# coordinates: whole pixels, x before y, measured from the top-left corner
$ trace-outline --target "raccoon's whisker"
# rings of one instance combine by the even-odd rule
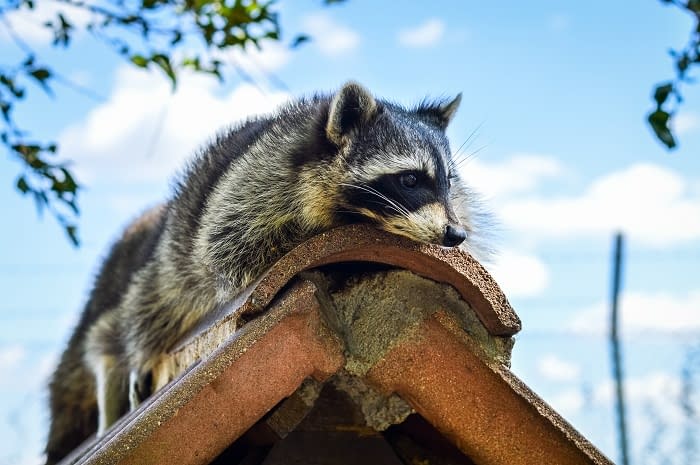
[[[481,128],[485,122],[481,122],[469,135],[466,139],[453,154],[454,161],[456,161],[458,166],[461,162],[463,156],[472,144],[476,141],[478,132]]]
[[[454,155],[454,159],[453,162],[454,168],[458,168],[460,167],[467,161],[471,158],[471,153],[465,151]]]
[[[336,210],[332,210],[336,213],[356,214],[358,214],[359,216],[360,213],[356,211],[350,210],[334,209]]]
[[[455,154],[458,154],[467,143],[474,142],[474,137],[479,130],[480,130],[484,123],[485,122],[480,122],[477,126],[469,135],[467,138],[460,146],[455,152]],[[469,146],[465,147],[468,148]]]
[[[410,213],[404,206],[389,198],[385,195],[370,186],[364,185],[347,184],[343,183],[342,185],[348,187],[355,188],[374,195],[387,202],[388,206],[395,208],[398,213],[407,218],[408,218]]]
[[[485,144],[480,147],[474,151],[470,153],[465,157],[458,161],[457,166],[457,167],[461,167],[464,163],[474,158],[475,158],[476,155],[487,147],[487,144]]]
[[[397,202],[397,204],[401,205],[405,212],[405,215],[403,215],[407,218],[409,218],[410,213],[401,203]],[[399,194],[403,199],[404,201],[409,200],[402,194],[404,193],[399,192]]]
[[[383,207],[384,211],[389,212],[395,212],[401,215],[406,215],[391,205],[383,205]]]
[[[397,212],[402,214],[407,217],[411,214],[406,207],[398,201],[391,199],[382,193],[378,191],[370,186],[364,186],[371,192],[383,199],[391,206],[395,208]]]
[[[385,195],[373,188],[366,186],[370,191],[379,197],[384,200],[390,205],[387,206],[393,208],[399,213],[407,217],[410,213],[407,208],[400,203],[396,201],[389,198]]]

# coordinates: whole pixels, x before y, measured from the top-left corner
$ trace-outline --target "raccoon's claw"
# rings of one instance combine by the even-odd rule
[[[134,410],[151,394],[152,388],[152,374],[150,371],[145,373],[139,373],[138,370],[131,370],[129,376],[129,397],[130,411]]]

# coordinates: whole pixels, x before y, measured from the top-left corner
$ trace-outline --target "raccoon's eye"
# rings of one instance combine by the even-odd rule
[[[418,183],[418,179],[417,179],[416,175],[412,174],[413,173],[409,173],[407,174],[402,174],[400,177],[400,181],[403,187],[412,189],[416,187]]]

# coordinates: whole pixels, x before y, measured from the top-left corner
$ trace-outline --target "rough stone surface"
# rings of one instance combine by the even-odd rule
[[[409,404],[396,394],[385,395],[366,383],[363,379],[341,371],[328,381],[338,389],[348,394],[355,404],[359,406],[364,417],[365,425],[376,431],[383,431],[393,425],[402,423],[414,410]]]
[[[345,344],[346,368],[352,375],[363,376],[391,348],[411,338],[420,337],[415,331],[419,323],[435,312],[443,312],[454,317],[459,324],[459,331],[467,334],[492,360],[508,365],[510,361],[511,339],[492,336],[484,326],[470,305],[464,301],[452,286],[438,283],[405,270],[396,270],[386,272],[372,273],[352,277],[341,290],[330,293],[331,308],[327,308],[328,304],[322,305],[331,326],[340,334]],[[316,280],[317,286],[322,288],[323,284]],[[320,302],[328,302],[327,297]]]

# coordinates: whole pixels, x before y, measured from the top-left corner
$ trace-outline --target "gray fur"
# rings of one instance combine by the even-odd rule
[[[375,98],[359,84],[350,82],[333,95],[320,95],[290,103],[271,116],[253,119],[220,134],[195,157],[181,176],[172,198],[164,205],[148,212],[131,225],[112,249],[101,270],[81,320],[51,381],[51,426],[47,448],[47,463],[55,463],[97,429],[99,433],[150,393],[147,376],[162,355],[206,314],[234,297],[281,256],[300,243],[328,228],[356,222],[372,222],[378,227],[419,241],[443,243],[447,225],[474,232],[470,195],[456,175],[444,129],[456,111],[460,97],[447,102],[424,102],[412,110]],[[412,176],[416,178],[417,186],[407,188]],[[471,233],[463,246],[473,244]]]

